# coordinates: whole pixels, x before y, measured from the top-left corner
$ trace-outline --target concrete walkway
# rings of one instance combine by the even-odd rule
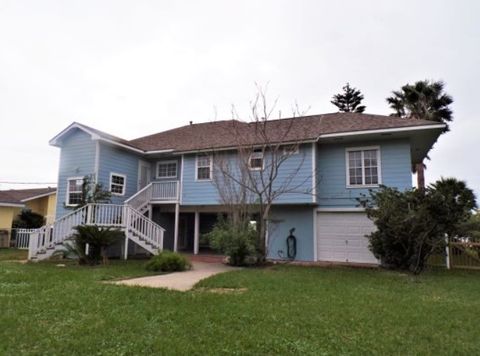
[[[162,275],[137,278],[111,282],[109,283],[120,285],[137,286],[157,288],[163,288],[181,291],[187,291],[193,288],[195,284],[204,279],[220,273],[238,270],[239,268],[232,267],[219,263],[192,262],[192,269],[184,272],[178,272]]]

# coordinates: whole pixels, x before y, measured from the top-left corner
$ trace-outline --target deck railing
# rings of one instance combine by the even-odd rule
[[[166,181],[164,182],[152,182],[152,195],[150,199],[160,201],[179,201],[179,181]]]
[[[142,189],[125,201],[125,203],[129,205],[135,209],[139,210],[151,201],[156,202],[175,202],[179,201],[180,193],[180,188],[179,181],[156,181],[150,183]]]
[[[27,229],[20,228],[12,230],[13,234],[15,237],[15,248],[22,249],[27,249],[29,248],[29,244],[30,234],[36,229]]]
[[[163,238],[165,230],[160,226],[140,213],[129,205],[99,204],[88,204],[59,219],[52,224],[28,231],[28,237],[29,259],[36,257],[40,254],[44,257],[48,257],[47,250],[54,251],[57,245],[61,245],[66,240],[70,238],[75,231],[75,227],[81,225],[94,225],[104,227],[112,227],[121,229],[126,232],[126,237],[138,243],[143,243],[142,247],[153,253],[163,248]]]

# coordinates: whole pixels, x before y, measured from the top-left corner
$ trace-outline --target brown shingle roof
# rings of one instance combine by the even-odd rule
[[[325,134],[349,132],[382,129],[399,128],[438,124],[437,122],[422,120],[406,119],[397,117],[367,114],[347,113],[334,113],[317,115],[266,121],[268,138],[271,142],[298,141],[305,141],[317,139],[320,135]],[[189,151],[205,149],[215,149],[235,146],[240,142],[244,144],[259,144],[263,142],[263,138],[259,137],[258,131],[255,123],[249,123],[233,120],[194,124],[185,126],[132,140],[129,144],[142,150],[148,151],[172,149],[176,151]]]
[[[30,198],[50,193],[55,192],[57,188],[53,188],[47,187],[49,188],[26,189],[16,190],[10,189],[12,190],[4,190],[0,191],[0,203],[18,204],[22,204],[22,201]]]

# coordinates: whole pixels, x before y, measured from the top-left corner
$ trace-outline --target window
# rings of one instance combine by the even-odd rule
[[[252,153],[249,158],[249,166],[250,170],[261,170],[265,167],[263,166],[264,162],[264,155],[262,151],[258,151]]]
[[[66,205],[69,206],[75,206],[81,203],[82,201],[82,194],[83,178],[68,178],[67,183],[67,188]]]
[[[125,195],[126,176],[121,174],[113,173],[111,173],[110,178],[110,190],[113,195]]]
[[[211,156],[207,155],[196,156],[196,166],[197,180],[211,180],[212,162]]]
[[[299,145],[298,145],[292,144],[294,145],[287,145],[283,147],[283,155],[287,155],[289,156],[294,155],[299,153]]]
[[[354,187],[373,186],[377,186],[381,183],[380,170],[380,151],[378,147],[366,147],[368,148],[351,149],[347,149],[347,186]]]
[[[157,178],[176,178],[177,176],[177,161],[162,161],[157,163]]]

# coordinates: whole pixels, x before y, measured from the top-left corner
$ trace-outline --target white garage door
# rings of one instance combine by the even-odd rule
[[[349,262],[354,263],[379,263],[368,248],[368,240],[365,235],[371,233],[375,228],[373,222],[366,217],[365,213],[345,213],[337,212],[333,213],[319,212],[317,215],[317,257],[319,261]]]

